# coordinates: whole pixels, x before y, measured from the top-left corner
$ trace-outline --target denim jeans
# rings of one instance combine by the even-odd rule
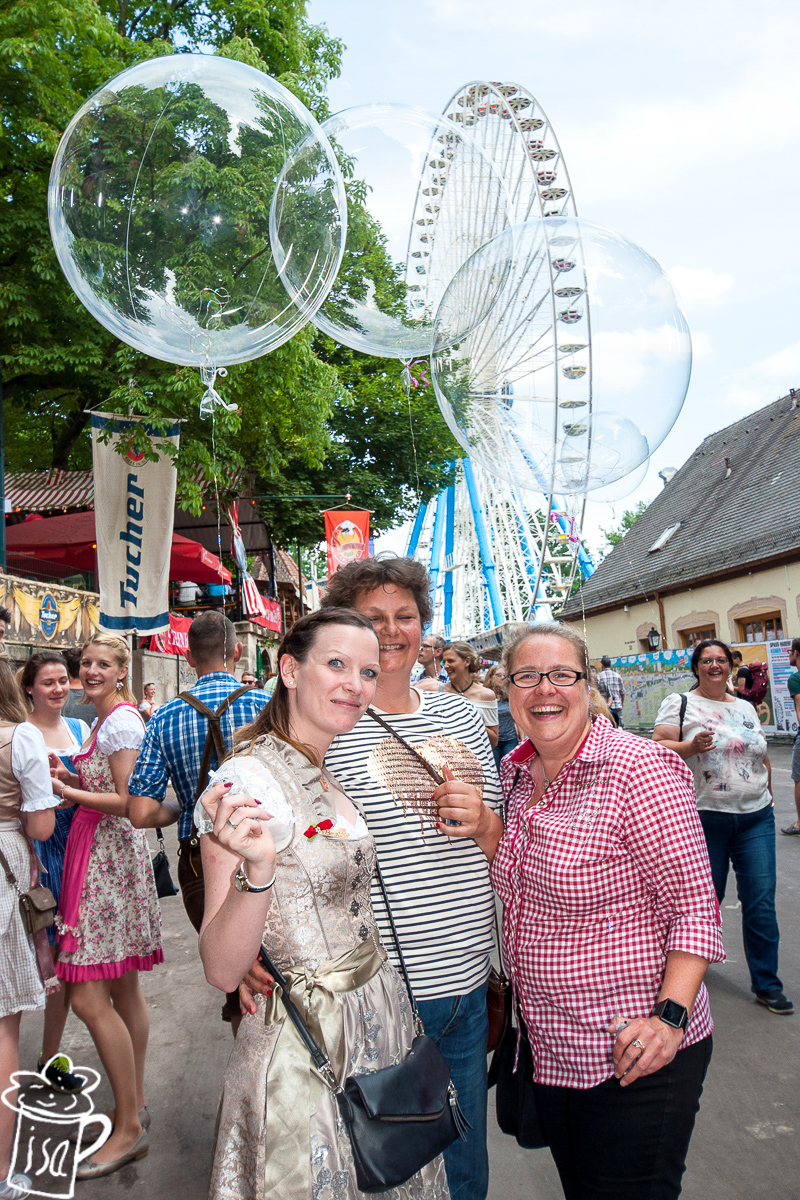
[[[767,995],[784,990],[777,973],[779,936],[775,905],[776,881],[776,862],[774,809],[770,805],[756,812],[740,814],[706,810],[699,813],[705,836],[716,895],[721,905],[725,895],[729,866],[733,866],[741,908],[744,950],[751,977],[752,991],[759,995]]]
[[[448,1064],[461,1107],[472,1128],[467,1133],[467,1141],[458,1139],[443,1153],[452,1200],[485,1200],[488,1190],[487,1113],[487,1057],[488,1023],[486,996],[487,986],[483,985],[464,995],[418,1001],[418,1009],[427,1034],[436,1044]]]

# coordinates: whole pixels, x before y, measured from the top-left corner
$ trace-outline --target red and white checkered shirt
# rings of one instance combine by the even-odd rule
[[[506,827],[491,869],[493,884],[504,905],[504,956],[529,1033],[538,1083],[588,1089],[612,1076],[614,1035],[606,1031],[618,1015],[628,1020],[649,1015],[658,998],[669,950],[684,951],[712,961],[724,961],[719,908],[714,893],[703,832],[698,818],[691,772],[677,755],[657,743],[614,729],[607,719],[599,715],[575,758],[563,768],[536,806],[526,807],[535,790],[529,769],[537,754],[528,739],[502,760],[501,779],[508,809]],[[701,985],[682,1046],[701,1041],[713,1029],[706,986]]]

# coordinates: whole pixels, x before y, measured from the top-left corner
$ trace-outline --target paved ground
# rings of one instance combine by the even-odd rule
[[[737,906],[730,894],[723,905],[728,962],[710,969],[708,979],[715,1022],[715,1051],[690,1153],[683,1196],[689,1200],[800,1200],[800,1016],[777,1018],[753,1002],[742,952]],[[105,1179],[78,1185],[78,1200],[147,1196],[149,1200],[205,1200],[218,1090],[231,1042],[230,1031],[218,1019],[220,996],[204,982],[197,956],[196,941],[177,897],[163,902],[165,965],[143,978],[152,1020],[148,1070],[148,1102],[152,1115],[150,1156]],[[548,1151],[524,1152],[493,1126],[490,1134],[491,1200],[558,1200],[562,1195]],[[786,991],[800,1005],[800,942],[798,938],[800,878],[800,839],[778,835],[778,907],[782,932],[781,971]],[[778,824],[786,824],[794,813],[788,746],[772,748]],[[93,1046],[80,1022],[70,1016],[64,1048],[75,1062],[100,1067]],[[34,1069],[41,1019],[33,1015],[23,1018],[22,1066]],[[98,1107],[110,1103],[108,1088],[100,1087]],[[168,841],[174,869],[174,828]],[[625,1130],[620,1130],[620,1153],[625,1152]]]

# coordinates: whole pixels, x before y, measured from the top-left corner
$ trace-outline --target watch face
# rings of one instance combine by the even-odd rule
[[[240,870],[237,870],[234,876],[234,885],[237,891],[241,892],[248,890],[246,881],[243,876]]]
[[[688,1022],[688,1010],[683,1006],[669,999],[666,999],[658,1004],[654,1010],[654,1014],[667,1024],[678,1029],[684,1029]]]

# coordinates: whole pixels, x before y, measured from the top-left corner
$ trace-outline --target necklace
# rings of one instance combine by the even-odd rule
[[[457,688],[454,683],[452,685],[457,693],[462,695],[466,693],[466,691],[470,690],[473,685],[475,681],[473,680],[468,684],[466,688],[462,689]]]

